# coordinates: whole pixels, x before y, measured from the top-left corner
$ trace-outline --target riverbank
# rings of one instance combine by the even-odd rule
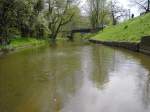
[[[91,39],[89,41],[93,43],[99,44],[103,44],[109,46],[116,47],[120,47],[124,48],[135,51],[139,51],[139,45],[141,44],[134,42],[124,42],[110,41],[103,41]]]
[[[46,40],[31,38],[17,38],[10,41],[12,42],[8,45],[4,46],[0,46],[0,54],[2,54],[2,53],[11,51],[23,49],[33,47],[37,47],[41,46],[46,45],[47,41]]]
[[[135,18],[124,22],[117,25],[111,26],[106,27],[103,31],[98,32],[96,35],[91,37],[90,40],[91,42],[101,44],[107,45],[109,46],[120,47],[135,51],[144,53],[146,54],[150,54],[150,29],[150,15],[148,12],[148,14],[141,16]]]
[[[104,41],[108,41],[125,42],[133,42],[137,43],[140,42],[142,37],[145,36],[150,35],[150,29],[149,31],[150,27],[150,14],[145,14],[147,15],[140,16],[130,20],[124,22],[119,24],[106,27],[103,31],[98,32],[95,36],[92,37],[92,39],[97,40]]]
[[[134,51],[139,52],[150,55],[150,36],[146,36],[142,37],[140,42],[124,42],[110,41],[103,41],[92,39],[89,40],[90,42],[98,44],[101,44],[114,47],[119,47],[127,49]]]

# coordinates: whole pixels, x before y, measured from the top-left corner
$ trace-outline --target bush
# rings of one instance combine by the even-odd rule
[[[17,28],[9,28],[8,31],[8,35],[9,39],[10,39],[20,36],[21,34]]]
[[[128,25],[127,25],[123,28],[126,29],[128,28]]]

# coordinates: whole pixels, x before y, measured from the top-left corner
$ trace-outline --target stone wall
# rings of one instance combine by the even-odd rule
[[[115,47],[120,47],[135,51],[144,53],[150,55],[150,36],[146,36],[142,37],[142,38],[140,43],[128,42],[116,42],[112,41],[112,42],[105,41],[93,40],[89,40],[90,42],[98,44],[102,44]]]
[[[140,48],[139,51],[143,53],[150,54],[150,36],[146,36],[142,37],[140,44]]]
[[[135,51],[139,51],[139,43],[129,42],[116,42],[112,41],[114,42],[103,41],[93,40],[89,40],[90,42],[98,44],[102,44],[115,47],[120,47],[124,48]]]

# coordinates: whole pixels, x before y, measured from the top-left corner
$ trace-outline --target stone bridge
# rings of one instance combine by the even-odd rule
[[[67,37],[71,40],[73,40],[75,32],[76,33],[86,34],[89,33],[94,33],[99,31],[103,29],[102,28],[98,28],[94,29],[90,28],[81,28],[77,29],[74,29],[68,32],[68,33]]]

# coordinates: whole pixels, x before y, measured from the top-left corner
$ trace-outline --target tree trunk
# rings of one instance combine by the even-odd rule
[[[150,0],[148,0],[148,4],[147,11],[148,13],[150,10]]]
[[[116,25],[116,21],[113,10],[112,13],[112,15],[113,25]]]
[[[50,38],[54,43],[56,40],[57,34],[56,33],[52,33],[50,36]]]

